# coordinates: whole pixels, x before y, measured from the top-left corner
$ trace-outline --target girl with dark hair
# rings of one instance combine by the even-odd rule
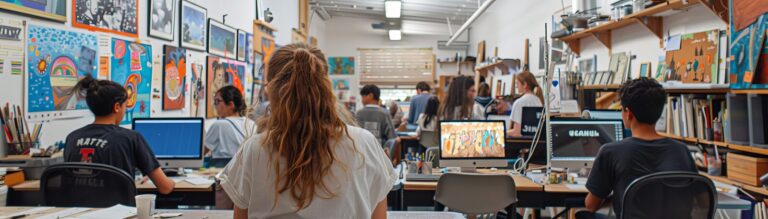
[[[224,167],[238,150],[242,142],[255,132],[255,122],[245,117],[246,107],[245,101],[239,89],[230,85],[220,88],[215,94],[213,104],[215,110],[219,117],[208,129],[205,138],[206,154],[211,152],[211,158],[209,162],[209,166],[218,167]]]
[[[139,133],[118,126],[123,119],[126,109],[126,104],[129,97],[125,88],[114,82],[106,80],[97,80],[89,74],[75,85],[73,92],[85,97],[89,110],[94,114],[95,118],[93,123],[72,132],[68,135],[65,142],[64,156],[65,162],[81,162],[106,164],[123,170],[132,177],[136,168],[153,181],[160,193],[167,194],[173,190],[175,182],[167,178],[161,169],[158,161],[143,137]]]
[[[494,100],[491,96],[491,92],[490,87],[487,83],[481,83],[478,89],[478,94],[474,101],[475,101],[473,111],[474,112],[480,115],[485,119],[487,112],[489,108],[493,108]]]
[[[270,102],[270,116],[260,118],[265,122],[259,128],[259,133],[248,140],[219,176],[222,186],[235,205],[234,218],[386,218],[387,196],[397,178],[393,173],[392,165],[374,136],[368,130],[346,125],[335,109],[337,105],[328,75],[328,65],[324,54],[318,49],[302,44],[290,44],[277,50],[269,61],[267,91]]]
[[[473,106],[476,93],[475,83],[472,77],[465,76],[461,76],[454,79],[449,86],[448,91],[443,100],[439,110],[439,114],[442,120],[480,120],[485,119],[477,112],[473,112]]]
[[[422,131],[434,132],[436,131],[437,123],[439,120],[438,114],[438,110],[440,106],[440,100],[435,96],[431,96],[428,100],[425,108],[424,113],[420,114],[416,124],[418,124],[417,131],[417,135],[420,139]],[[428,146],[437,146],[435,145],[425,145]]]

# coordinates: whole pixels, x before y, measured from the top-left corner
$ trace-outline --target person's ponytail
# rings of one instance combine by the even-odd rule
[[[535,85],[537,86],[534,89],[534,93],[540,101],[542,105],[543,103],[544,105],[544,101],[543,92],[540,86],[539,85]]]
[[[114,105],[118,103],[123,104],[128,98],[128,96],[125,88],[119,84],[108,80],[97,80],[90,74],[88,74],[76,84],[71,91],[74,96],[75,94],[80,98],[85,97],[87,105],[88,105],[91,112],[96,116],[106,116],[112,114]]]
[[[90,74],[88,74],[77,83],[76,84],[71,91],[72,94],[75,94],[81,97],[85,97],[89,92],[98,90],[99,84],[97,83],[98,81]]]

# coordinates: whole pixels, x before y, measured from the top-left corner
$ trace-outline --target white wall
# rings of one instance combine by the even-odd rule
[[[247,0],[229,0],[221,1],[199,0],[190,0],[207,9],[209,18],[220,20],[224,14],[228,14],[226,22],[230,26],[252,32],[252,22],[255,17],[255,1]],[[290,29],[298,26],[298,1],[272,0],[264,0],[264,5],[270,7],[276,18],[274,24],[282,31],[278,33],[277,43],[283,45],[290,42]],[[41,143],[45,146],[64,139],[70,132],[93,121],[93,116],[80,117],[80,118],[45,121]],[[139,40],[144,43],[152,45],[153,61],[160,61],[163,56],[163,45],[178,45],[178,35],[173,42],[147,37],[148,0],[139,0]],[[186,101],[187,105],[183,111],[161,111],[161,99],[151,99],[151,117],[189,117],[189,99]],[[34,18],[29,16],[1,11],[0,17],[10,17],[64,29],[78,29],[71,26],[71,14],[65,24]],[[7,100],[14,104],[21,104],[24,97],[21,86],[4,87],[0,95],[0,101],[4,104]],[[3,73],[0,77],[5,83],[19,85],[24,83],[21,75],[17,76]],[[205,53],[188,50],[187,64],[196,61],[205,62]],[[66,1],[70,9],[72,1]],[[176,25],[176,31],[178,31],[178,25]]]

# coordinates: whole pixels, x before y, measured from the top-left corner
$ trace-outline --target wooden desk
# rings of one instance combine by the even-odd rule
[[[515,183],[517,191],[543,191],[542,185],[536,183],[524,176],[514,175],[512,177]],[[404,190],[409,191],[407,190],[424,191],[434,191],[437,186],[437,182],[421,182],[407,181],[407,178],[404,182]]]
[[[572,186],[564,184],[551,184],[547,185],[544,185],[544,191],[550,193],[576,193],[576,194],[580,193],[585,194],[589,192],[584,186],[585,185],[574,185]]]
[[[156,209],[156,213],[182,213],[182,216],[177,218],[233,218],[233,211],[229,210],[180,210],[160,209]],[[0,216],[7,216],[13,214],[22,212],[36,207],[0,207]],[[70,208],[54,208],[39,212],[21,218],[35,218],[62,211],[69,209]],[[100,208],[92,208],[83,212],[72,215],[66,217],[75,217],[86,214],[93,211],[98,210]]]
[[[195,185],[185,181],[175,183],[174,192],[209,192],[213,191],[213,184],[199,185]],[[28,180],[21,184],[12,187],[10,188],[17,191],[30,192],[35,192],[40,190],[40,180]],[[156,191],[155,185],[151,183],[147,183],[141,184],[138,182],[136,182],[136,187],[138,191]]]

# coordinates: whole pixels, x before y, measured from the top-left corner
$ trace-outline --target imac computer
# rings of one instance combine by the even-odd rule
[[[203,132],[204,122],[202,118],[135,118],[133,121],[133,130],[141,134],[159,161],[161,166],[166,169],[175,168],[186,168],[184,167],[198,168],[203,166]]]
[[[567,168],[570,170],[578,171],[584,168],[591,168],[595,158],[603,145],[609,143],[617,141],[621,141],[624,137],[623,133],[624,129],[622,120],[597,120],[575,119],[550,119],[552,139],[552,152],[551,161],[552,167],[561,168]]]
[[[465,120],[461,121],[441,121],[438,123],[439,129],[439,145],[440,167],[463,167],[462,171],[472,171],[477,167],[507,167],[507,162],[505,155],[505,146],[506,130],[504,121],[486,120]]]

